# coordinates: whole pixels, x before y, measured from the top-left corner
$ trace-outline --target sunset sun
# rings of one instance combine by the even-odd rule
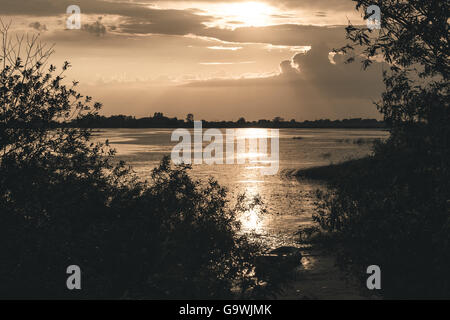
[[[241,23],[246,26],[264,26],[269,24],[271,20],[271,16],[274,12],[274,9],[270,6],[266,4],[258,2],[245,2],[241,3],[237,3],[225,4],[220,5],[221,15],[229,20],[234,21]]]

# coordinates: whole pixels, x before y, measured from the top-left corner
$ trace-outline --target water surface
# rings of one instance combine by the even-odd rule
[[[370,153],[373,139],[386,139],[388,132],[381,130],[355,129],[279,129],[279,170],[277,175],[262,175],[260,168],[265,163],[258,161],[258,154],[246,154],[250,159],[246,164],[220,165],[193,165],[192,176],[207,182],[208,177],[213,177],[229,190],[230,201],[235,200],[238,194],[245,193],[249,196],[260,195],[269,213],[263,214],[257,210],[248,211],[241,219],[245,230],[256,234],[273,247],[292,244],[295,238],[294,234],[300,226],[311,224],[311,217],[314,210],[314,194],[317,189],[323,187],[317,182],[297,180],[289,176],[295,170],[324,165],[362,157]],[[169,155],[177,142],[171,142],[172,129],[103,129],[95,133],[95,138],[103,141],[108,139],[112,147],[116,149],[118,159],[127,161],[142,178],[146,178],[164,155]],[[270,129],[244,129],[246,137],[262,137],[271,135]],[[225,130],[222,130],[226,141]],[[204,147],[210,143],[205,142]]]

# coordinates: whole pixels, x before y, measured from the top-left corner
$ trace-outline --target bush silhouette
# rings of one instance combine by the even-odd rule
[[[71,66],[66,62],[59,74],[54,66],[45,66],[53,50],[40,44],[37,37],[19,38],[14,42],[8,38],[9,25],[2,24],[3,49],[0,54],[1,71],[0,76],[0,261],[0,298],[150,298],[154,299],[260,297],[274,293],[278,285],[260,286],[260,280],[252,276],[254,268],[253,259],[262,249],[241,234],[237,216],[240,211],[248,209],[247,204],[241,201],[233,208],[228,202],[225,189],[212,180],[204,183],[191,179],[186,166],[172,166],[168,158],[164,158],[159,166],[152,171],[149,181],[140,181],[125,164],[114,160],[114,151],[105,144],[90,142],[91,130],[60,125],[85,116],[95,116],[102,105],[76,92],[76,81],[69,86],[64,85],[64,72]],[[79,265],[82,273],[82,291],[69,291],[66,287],[66,268],[70,265]]]
[[[450,297],[450,201],[450,155],[449,151],[450,115],[448,100],[449,49],[448,44],[448,2],[414,0],[409,1],[389,0],[378,3],[382,12],[381,30],[370,30],[364,27],[347,26],[347,36],[352,43],[335,52],[349,55],[347,61],[352,63],[357,55],[364,55],[363,66],[369,67],[377,55],[381,55],[390,67],[384,73],[384,81],[386,89],[377,105],[391,129],[391,137],[384,143],[377,143],[372,157],[363,161],[357,161],[350,165],[340,166],[331,183],[332,192],[321,195],[320,209],[315,218],[321,228],[333,237],[335,241],[326,241],[337,246],[340,267],[360,277],[361,285],[365,288],[366,268],[372,264],[380,265],[382,273],[382,294],[387,298],[446,298]],[[356,0],[356,7],[365,11],[374,1]]]

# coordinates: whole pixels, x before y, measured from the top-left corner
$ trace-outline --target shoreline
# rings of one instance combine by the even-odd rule
[[[336,257],[333,254],[322,249],[313,244],[301,248],[302,257],[300,265],[293,272],[295,273],[294,280],[277,299],[295,300],[371,300],[373,297],[362,295],[361,289],[355,284],[345,278],[343,273],[336,265],[335,261]],[[339,163],[299,170],[293,173],[292,177],[297,179],[301,178],[316,181],[326,182],[331,182],[346,174],[350,170],[355,170],[356,167],[365,166],[371,160],[369,156],[360,159],[350,160]]]
[[[310,180],[330,182],[340,177],[350,171],[354,171],[362,167],[366,167],[372,160],[371,156],[367,156],[359,159],[354,159],[334,164],[331,164],[323,166],[318,166],[305,169],[300,169],[293,173],[292,177],[299,179],[301,178]]]

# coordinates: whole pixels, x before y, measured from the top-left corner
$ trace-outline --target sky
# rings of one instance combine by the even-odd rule
[[[256,1],[234,0],[168,1],[132,0],[0,0],[0,16],[4,22],[12,21],[12,33],[29,34],[39,33],[41,41],[54,45],[55,52],[50,61],[58,66],[67,60],[73,66],[66,75],[68,80],[80,80],[79,91],[104,104],[101,113],[107,115],[122,114],[144,117],[160,111],[169,116],[183,118],[189,113],[193,113],[196,119],[215,120],[235,120],[244,116],[247,120],[270,119],[279,116],[287,120],[314,120],[323,118],[338,119],[358,117],[365,118],[381,118],[373,103],[378,100],[383,88],[381,63],[374,63],[370,70],[362,71],[360,63],[344,64],[344,56],[331,54],[331,49],[346,45],[345,28],[350,20],[355,25],[363,24],[362,14],[356,11],[352,0],[260,0]],[[65,9],[71,5],[78,5],[81,10],[81,29],[67,29],[66,22],[70,18]]]

